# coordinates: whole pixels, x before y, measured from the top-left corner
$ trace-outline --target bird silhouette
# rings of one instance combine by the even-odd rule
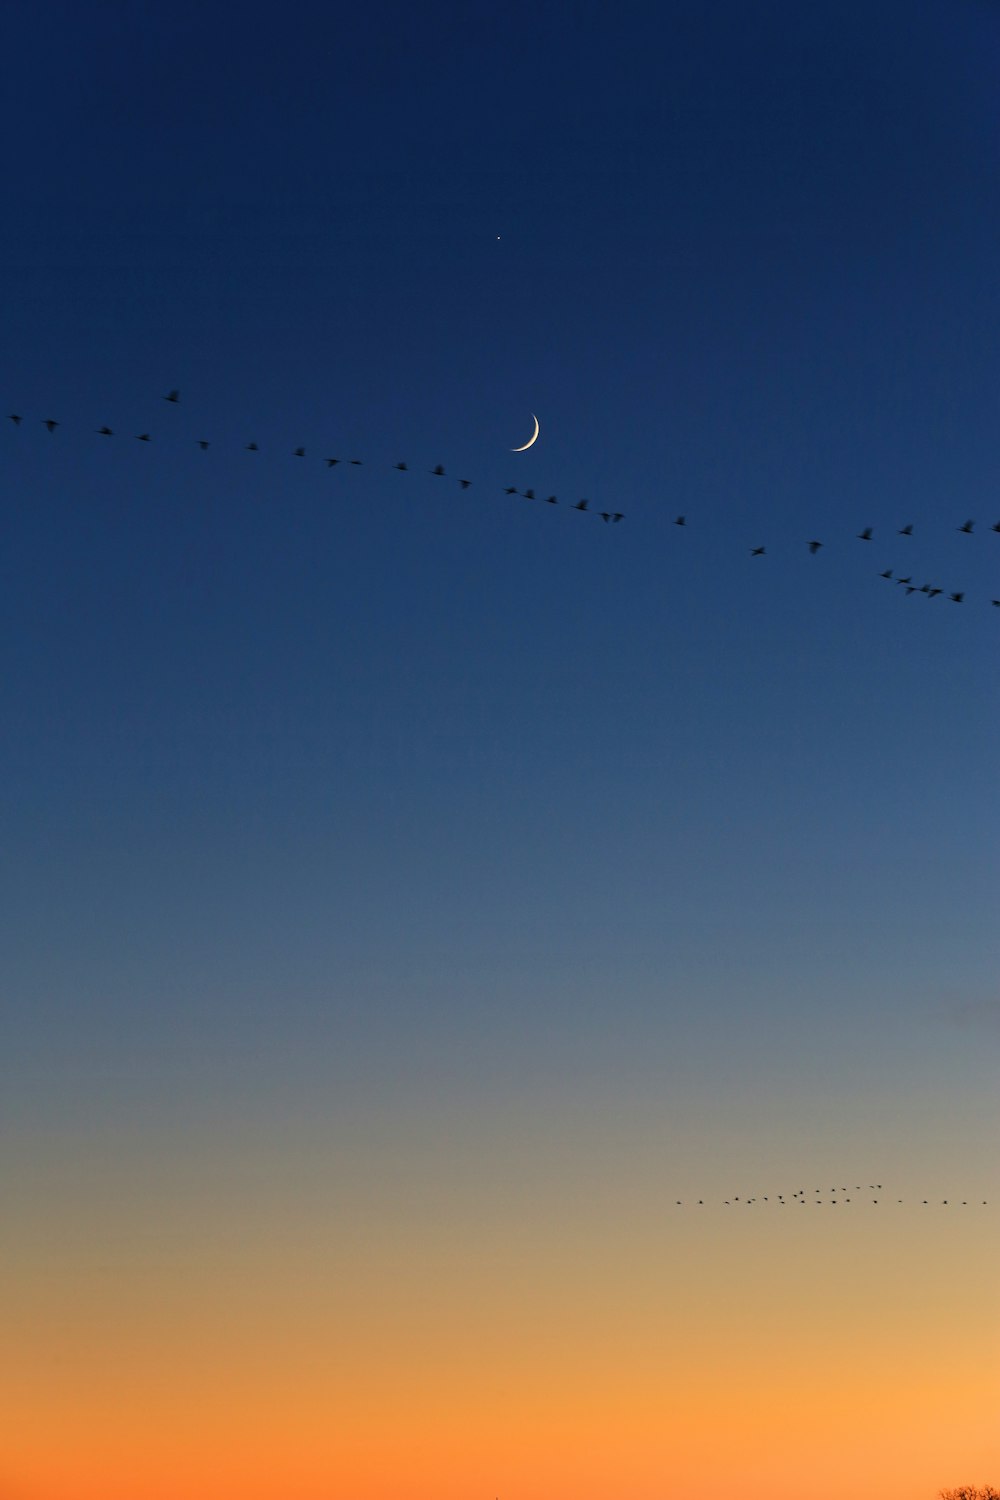
[[[961,603],[964,602],[964,592],[954,592],[949,595],[951,602]]]
[[[933,598],[941,594],[943,590],[937,587],[932,587],[928,592],[928,598]]]
[[[354,458],[349,461],[349,463],[354,466],[363,466],[363,461]]]
[[[910,577],[895,578],[892,568],[886,568],[879,576],[904,586],[907,596],[918,591],[928,598],[941,597],[945,591],[941,588],[926,583],[919,587],[913,585]],[[522,494],[529,499],[544,498],[547,504],[558,504],[557,496],[537,497],[533,490],[520,491],[514,487],[509,487],[503,492],[508,495]],[[604,524],[616,523],[625,518],[622,512],[597,511]],[[976,522],[970,518],[954,529],[967,535],[974,534]],[[856,535],[859,540],[872,541],[874,536],[874,526],[866,526]],[[826,544],[816,539],[806,542],[811,555],[816,555]],[[43,419],[43,424],[51,435],[62,424],[54,418]],[[949,601],[959,603],[967,602],[964,591],[948,592]],[[173,404],[179,404],[180,392],[175,388],[161,398]],[[754,558],[766,555],[766,546],[760,545],[749,548],[749,555]],[[915,523],[907,523],[896,532],[901,536],[913,536]],[[438,464],[428,472],[437,477],[445,477],[446,471],[444,464]],[[11,412],[6,418],[19,427],[24,420],[21,414]],[[98,435],[113,436],[116,430],[104,425],[95,430]],[[590,502],[583,498],[572,507],[580,511],[588,511]],[[134,434],[136,440],[148,443],[152,441],[152,433]],[[673,517],[673,524],[686,527],[687,517],[683,514]],[[459,479],[460,488],[464,491],[473,486],[473,480]],[[246,451],[260,452],[258,442],[250,442],[245,445]],[[300,446],[292,450],[294,456],[305,458],[305,446]],[[201,451],[206,451],[210,445],[207,439],[196,440]],[[1000,534],[1000,519],[988,527],[994,534]],[[326,458],[326,465],[331,468],[342,462],[336,458]],[[405,472],[409,466],[401,460],[393,467]],[[1000,599],[990,598],[991,607],[1000,608]],[[353,466],[362,466],[363,461],[356,458],[349,461]]]
[[[1000,599],[992,599],[990,604],[994,607],[1000,607]]]

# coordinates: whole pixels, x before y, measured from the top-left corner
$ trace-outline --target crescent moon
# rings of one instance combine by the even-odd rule
[[[520,447],[513,448],[511,452],[520,452],[525,451],[532,446],[537,439],[539,434],[539,424],[536,416],[532,413],[532,418],[534,422],[534,432],[529,441]]]

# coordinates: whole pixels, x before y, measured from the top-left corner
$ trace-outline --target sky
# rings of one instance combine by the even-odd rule
[[[997,691],[1000,555],[997,6],[972,0],[456,5],[91,4],[10,0],[0,90],[5,159],[0,234],[0,799],[1,1490],[5,1500],[547,1500],[929,1500],[946,1484],[1000,1482]]]

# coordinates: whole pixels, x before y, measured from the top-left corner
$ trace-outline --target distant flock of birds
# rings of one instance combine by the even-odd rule
[[[929,599],[946,595],[949,601],[958,604],[966,603],[965,590],[951,590],[930,582],[916,583],[912,575],[898,575],[889,567],[878,576],[904,589],[906,597],[917,593]],[[626,517],[622,511],[591,509],[591,500],[583,498],[569,504],[571,509],[599,518],[606,524],[619,524]],[[504,494],[555,505],[560,503],[556,495],[537,495],[532,488],[520,489],[512,485],[504,488]],[[330,470],[346,462],[350,466],[362,466],[364,461],[355,457],[345,461],[338,456],[326,456],[323,461]],[[970,536],[975,533],[976,521],[967,518],[955,531]],[[810,539],[805,544],[811,555],[816,556],[825,544],[819,539]],[[874,527],[866,526],[857,535],[858,541],[869,542],[874,541]],[[174,388],[161,399],[172,406],[180,404],[180,391]],[[63,424],[50,417],[40,421],[51,435]],[[756,545],[748,549],[752,559],[767,556],[766,545]],[[908,538],[914,535],[914,524],[908,523],[897,529],[896,535]],[[96,434],[109,438],[116,435],[115,430],[106,424],[95,429]],[[16,427],[20,428],[25,418],[18,412],[10,412],[7,419]],[[439,463],[427,471],[434,477],[448,477],[444,466]],[[152,433],[147,431],[132,435],[137,441],[148,443],[154,439]],[[306,447],[300,445],[291,450],[291,456],[306,458]],[[244,444],[245,451],[256,453],[261,449],[255,440]],[[206,451],[211,445],[209,440],[202,438],[194,440],[201,451]],[[390,467],[401,472],[409,472],[409,465],[403,460]],[[472,480],[460,477],[457,481],[463,492],[471,487]],[[673,525],[687,527],[687,516],[682,514],[675,517]],[[1000,518],[988,529],[1000,536]],[[1000,609],[1000,596],[990,599],[991,606]]]
[[[804,1187],[794,1191],[786,1198],[782,1193],[760,1196],[734,1195],[723,1200],[688,1199],[675,1201],[675,1206],[747,1206],[767,1204],[771,1206],[804,1206],[809,1203],[819,1206],[835,1206],[839,1204],[870,1203],[876,1205],[914,1203],[920,1206],[987,1206],[989,1200],[960,1200],[953,1198],[940,1200],[882,1197],[883,1185],[879,1183],[867,1184],[867,1193],[876,1193],[881,1196],[856,1198],[850,1194],[866,1194],[865,1185],[856,1185],[853,1190],[847,1185],[825,1189],[817,1186],[810,1195]]]
[[[591,510],[591,500],[581,499],[569,507],[579,512],[586,512],[608,523],[618,523],[624,519],[624,513],[616,511]],[[557,495],[537,496],[533,489],[520,490],[513,486],[507,486],[502,493],[510,496],[518,495],[530,500],[540,499],[545,503],[556,505],[559,501]],[[357,457],[345,460],[337,456],[327,456],[323,461],[327,468],[334,468],[346,462],[350,466],[361,467],[365,462]],[[62,424],[53,418],[45,418],[40,422],[52,435]],[[112,437],[116,435],[115,429],[103,424],[95,430],[97,435]],[[172,390],[162,399],[171,404],[180,404],[179,390]],[[433,477],[447,477],[447,472],[441,463],[428,470]],[[21,413],[11,412],[6,418],[17,427],[21,426],[24,419]],[[148,443],[154,441],[151,431],[133,435],[136,441]],[[261,447],[255,440],[244,444],[244,451],[259,453]],[[298,446],[291,450],[291,456],[306,458],[306,446]],[[196,445],[204,452],[212,445],[208,439],[195,439]],[[397,471],[408,472],[410,467],[404,460],[390,466]],[[457,482],[462,490],[468,490],[474,481],[461,477]]]

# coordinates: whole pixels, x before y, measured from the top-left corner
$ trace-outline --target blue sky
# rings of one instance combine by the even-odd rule
[[[1000,561],[998,461],[996,9],[975,3],[754,5],[284,7],[11,5],[5,26],[2,401],[24,419],[0,432],[4,503],[0,645],[3,679],[5,1089],[14,1157],[30,1165],[63,1140],[145,1142],[168,1158],[186,1132],[322,1132],[334,1116],[434,1135],[439,1113],[501,1155],[514,1119],[555,1140],[567,1119],[675,1121],[663,1099],[683,1100],[691,1130],[722,1119],[699,1168],[714,1179],[732,1156],[794,1168],[880,1154],[913,1180],[989,1175],[997,1043],[996,670]],[[885,567],[946,588],[933,602],[877,577]],[[571,509],[579,496],[626,515],[617,527]],[[507,484],[559,495],[559,508],[503,495]]]

